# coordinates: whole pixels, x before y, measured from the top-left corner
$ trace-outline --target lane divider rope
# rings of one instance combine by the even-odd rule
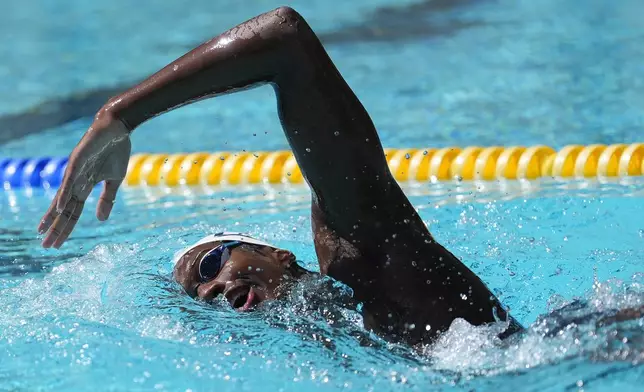
[[[513,179],[533,180],[541,177],[574,178],[644,176],[644,143],[608,145],[568,145],[557,151],[548,146],[477,147],[448,147],[436,149],[385,149],[386,158],[391,172],[398,181],[484,180]],[[291,151],[255,152],[238,152],[195,153],[183,154],[136,154],[131,157],[125,181],[126,186],[165,186],[270,183],[303,183],[304,178]],[[0,181],[5,189],[24,187],[58,187],[61,183],[68,158],[46,158],[10,158],[0,159]]]

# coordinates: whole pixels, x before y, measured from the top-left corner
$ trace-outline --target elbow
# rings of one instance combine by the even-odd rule
[[[285,22],[297,22],[301,20],[304,20],[302,16],[295,10],[292,8],[288,6],[280,6],[282,7],[278,7],[275,11],[277,15],[284,19]]]
[[[273,14],[276,20],[275,21],[281,33],[282,37],[293,37],[298,39],[302,39],[302,33],[306,36],[311,35],[306,33],[312,32],[305,19],[294,9],[288,6],[283,6],[274,10]]]

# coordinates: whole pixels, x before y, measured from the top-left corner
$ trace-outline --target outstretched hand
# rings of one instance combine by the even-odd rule
[[[96,217],[103,222],[109,217],[119,187],[125,177],[131,151],[131,145],[128,129],[121,121],[105,113],[100,113],[71,154],[64,175],[62,183],[48,210],[43,217],[38,227],[39,234],[46,234],[42,243],[45,248],[53,247],[58,248],[62,245],[71,233],[80,217],[86,200],[94,186],[101,181],[105,181],[103,190],[99,198],[96,210]]]

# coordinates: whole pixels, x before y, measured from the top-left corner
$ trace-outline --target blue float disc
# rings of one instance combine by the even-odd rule
[[[25,165],[22,171],[21,184],[26,187],[42,187],[42,180],[41,173],[45,167],[49,162],[52,158],[46,157],[44,158],[37,158],[29,160]]]
[[[12,188],[20,187],[23,169],[26,164],[29,160],[22,158],[12,159],[4,168],[3,171],[3,183],[5,187],[8,185]]]
[[[1,158],[0,161],[0,184],[1,186],[4,182],[4,170],[7,165],[14,159],[11,158]]]
[[[57,187],[61,184],[64,172],[68,159],[69,158],[54,158],[49,161],[44,167],[41,173],[42,186],[48,188],[53,187]]]

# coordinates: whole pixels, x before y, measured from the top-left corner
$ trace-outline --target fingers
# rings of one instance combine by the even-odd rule
[[[74,183],[74,179],[76,176],[75,167],[71,160],[68,163],[62,183],[58,191],[56,198],[56,209],[58,213],[61,213],[69,202],[72,196],[72,191]]]
[[[67,239],[73,230],[79,219],[82,213],[84,206],[84,202],[77,201],[73,212],[68,215],[66,215],[64,211],[59,217],[64,217],[68,219],[62,231],[58,237],[53,244],[54,247],[58,249]]]
[[[39,234],[43,234],[48,231],[55,218],[57,215],[56,208],[55,210],[57,200],[58,199],[54,198],[45,214],[43,216],[38,226],[37,230]]]
[[[71,197],[71,199],[60,213],[54,219],[49,228],[49,231],[42,243],[42,246],[46,248],[52,247],[59,248],[69,236],[79,219],[84,206],[84,201],[80,201],[75,197]]]
[[[103,189],[99,198],[96,211],[96,215],[97,219],[103,221],[107,220],[110,214],[114,204],[117,192],[122,181],[110,180],[106,180]]]

